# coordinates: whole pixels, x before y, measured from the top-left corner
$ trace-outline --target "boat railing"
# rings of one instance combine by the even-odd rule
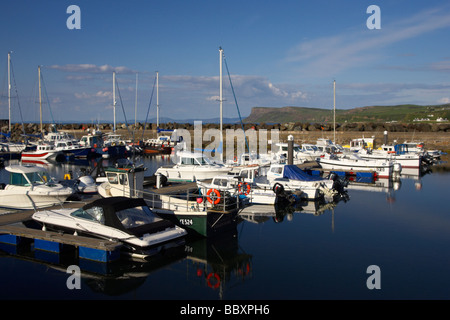
[[[166,193],[160,192],[161,188],[156,192],[149,190],[130,190],[130,192],[125,192],[124,188],[122,188],[110,185],[110,189],[114,189],[124,192],[124,196],[144,198],[150,208],[156,210],[181,211],[187,212],[216,211],[226,212],[238,209],[242,206],[242,200],[238,194],[226,191],[216,189],[212,189],[204,194],[198,192],[198,189],[188,189],[184,191],[175,193],[171,192]]]

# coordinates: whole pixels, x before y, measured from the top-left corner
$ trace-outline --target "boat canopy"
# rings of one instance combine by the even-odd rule
[[[116,197],[109,197],[96,200],[71,213],[72,216],[85,219],[97,221],[102,224],[111,227],[121,230],[133,235],[140,236],[146,233],[150,233],[162,231],[169,227],[173,227],[173,224],[156,216],[147,205],[144,199],[140,198]]]
[[[310,181],[319,181],[323,180],[323,178],[318,176],[313,176],[307,173],[295,165],[286,165],[284,166],[283,177],[285,178],[293,180]]]

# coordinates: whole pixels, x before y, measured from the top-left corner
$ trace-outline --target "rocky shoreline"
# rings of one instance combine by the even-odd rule
[[[439,148],[443,150],[450,150],[450,123],[383,123],[365,122],[363,123],[345,123],[336,125],[336,143],[343,144],[348,144],[351,139],[364,137],[374,137],[377,144],[381,144],[384,139],[384,131],[388,132],[389,142],[395,140],[400,143],[406,140],[422,140],[428,148]],[[286,140],[288,135],[293,135],[296,143],[314,143],[319,138],[334,138],[333,124],[308,123],[290,122],[279,124],[255,124],[247,123],[243,125],[245,130],[252,128],[257,129],[278,130],[282,141]],[[116,126],[116,131],[125,138],[130,139],[133,131],[137,137],[146,139],[156,137],[156,123],[145,124],[141,123],[127,125],[119,122]],[[57,125],[58,130],[69,132],[77,138],[79,138],[95,127],[105,133],[113,131],[113,125],[109,123],[97,124],[87,124],[76,123]],[[162,123],[160,129],[184,129],[193,132],[195,124],[187,123]],[[23,141],[22,124],[16,123],[12,125],[11,141]],[[36,123],[24,124],[25,134],[30,135],[40,134],[40,124]],[[220,128],[218,123],[205,123],[201,125],[203,130]],[[223,124],[223,129],[242,129],[241,124]],[[52,124],[43,124],[43,133],[52,131]],[[3,124],[1,128],[2,132],[8,132],[8,124]]]

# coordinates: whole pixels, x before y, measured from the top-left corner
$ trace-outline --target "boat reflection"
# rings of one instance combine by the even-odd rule
[[[217,292],[219,299],[224,299],[225,291],[232,288],[234,289],[252,276],[252,255],[243,251],[238,242],[237,231],[221,234],[220,237],[208,238],[202,238],[186,243],[186,275],[188,281],[197,285]]]
[[[234,288],[252,275],[252,256],[242,251],[238,243],[237,231],[233,231],[214,238],[188,238],[184,246],[172,248],[152,257],[152,259],[146,260],[121,259],[117,261],[107,263],[78,258],[76,252],[76,248],[59,253],[55,253],[34,249],[32,241],[24,241],[17,245],[0,243],[0,258],[12,258],[44,266],[48,269],[56,270],[67,274],[68,267],[75,265],[80,268],[81,284],[83,288],[89,287],[92,292],[99,293],[109,296],[119,296],[129,293],[133,293],[147,282],[150,277],[155,276],[156,271],[179,269],[186,274],[186,282],[193,283],[212,292],[222,299],[227,289]]]
[[[285,219],[289,221],[293,220],[295,214],[311,214],[317,216],[324,214],[327,210],[333,210],[341,201],[346,202],[350,199],[347,194],[342,194],[341,197],[337,198],[332,201],[327,201],[323,198],[315,201],[301,201],[294,204],[283,202],[278,202],[273,205],[250,205],[242,210],[239,215],[241,219],[253,223],[263,223],[269,220],[279,223],[283,222]]]

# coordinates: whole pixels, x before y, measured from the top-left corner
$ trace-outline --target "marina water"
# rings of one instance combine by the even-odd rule
[[[348,188],[348,199],[332,205],[285,212],[277,216],[257,215],[243,217],[235,232],[210,239],[198,239],[186,242],[185,246],[167,256],[145,262],[118,261],[107,265],[100,263],[81,268],[81,289],[68,289],[67,282],[70,275],[65,271],[72,262],[60,257],[41,257],[29,252],[19,252],[3,247],[0,253],[0,300],[41,299],[90,299],[209,300],[289,300],[314,299],[450,299],[450,210],[447,202],[450,186],[450,172],[436,171],[418,175],[403,175],[398,182],[387,184],[387,188],[358,189]],[[70,170],[73,174],[92,167],[92,162],[77,164],[59,164],[46,166],[53,176],[60,180]],[[148,169],[146,175],[152,175],[159,166],[171,163],[169,156],[139,157],[135,162],[144,164]],[[0,182],[5,182],[5,169],[0,172]],[[370,287],[372,282],[377,282],[378,288]]]

